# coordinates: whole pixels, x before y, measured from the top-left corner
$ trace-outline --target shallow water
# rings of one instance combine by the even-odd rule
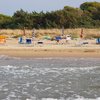
[[[100,58],[41,58],[27,59],[13,58],[5,56],[1,55],[3,56],[0,56],[0,100],[100,100]]]

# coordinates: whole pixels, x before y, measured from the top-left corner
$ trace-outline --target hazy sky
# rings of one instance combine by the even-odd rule
[[[75,7],[79,7],[81,3],[82,4],[83,2],[90,1],[95,1],[100,2],[100,0],[0,0],[0,13],[3,14],[9,15],[13,15],[14,11],[15,13],[17,9],[18,10],[22,8],[24,10],[30,12],[35,11],[39,12],[42,11],[46,12],[47,11],[52,11],[56,10],[63,9],[63,7],[67,5],[70,6]]]

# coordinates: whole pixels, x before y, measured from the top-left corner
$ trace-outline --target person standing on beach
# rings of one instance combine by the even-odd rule
[[[62,36],[64,36],[64,26],[62,26],[61,35]]]
[[[81,38],[82,40],[83,36],[83,29],[81,29],[80,39]]]
[[[26,35],[25,28],[24,26],[23,31],[23,36],[25,36]]]
[[[32,33],[32,38],[34,41],[35,37],[35,28],[33,28]]]
[[[81,29],[80,38],[80,45],[84,44],[83,43],[83,28]]]

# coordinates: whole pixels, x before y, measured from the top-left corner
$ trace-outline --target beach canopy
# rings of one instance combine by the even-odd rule
[[[6,36],[4,36],[0,35],[0,43],[5,43],[6,41]]]
[[[55,39],[57,40],[61,40],[61,36],[56,36]]]
[[[83,38],[83,29],[81,29],[80,38]]]
[[[32,40],[30,39],[26,39],[26,44],[31,44],[32,42]]]
[[[19,36],[18,41],[21,45],[23,43],[23,39],[24,38],[20,37]]]
[[[100,38],[97,38],[96,40],[96,44],[100,44]]]
[[[49,36],[44,36],[43,39],[51,40],[51,37]]]

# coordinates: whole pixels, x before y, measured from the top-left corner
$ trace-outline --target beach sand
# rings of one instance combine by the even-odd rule
[[[5,47],[0,47],[0,55],[5,55],[13,57],[17,57],[28,58],[32,58],[37,57],[41,58],[44,57],[42,58],[47,57],[100,57],[100,48],[86,47],[73,47],[63,48],[59,47],[55,48],[43,47],[14,47],[16,48],[12,47],[7,47],[9,48]]]
[[[6,44],[0,44],[0,55],[5,55],[13,57],[31,58],[38,57],[36,58],[52,57],[100,57],[100,45],[93,44],[83,45],[73,45],[73,42],[72,42],[69,44],[47,44],[49,43],[41,45],[25,44],[18,44],[18,40],[13,39],[13,40],[11,39],[10,41],[10,39],[6,41]]]

